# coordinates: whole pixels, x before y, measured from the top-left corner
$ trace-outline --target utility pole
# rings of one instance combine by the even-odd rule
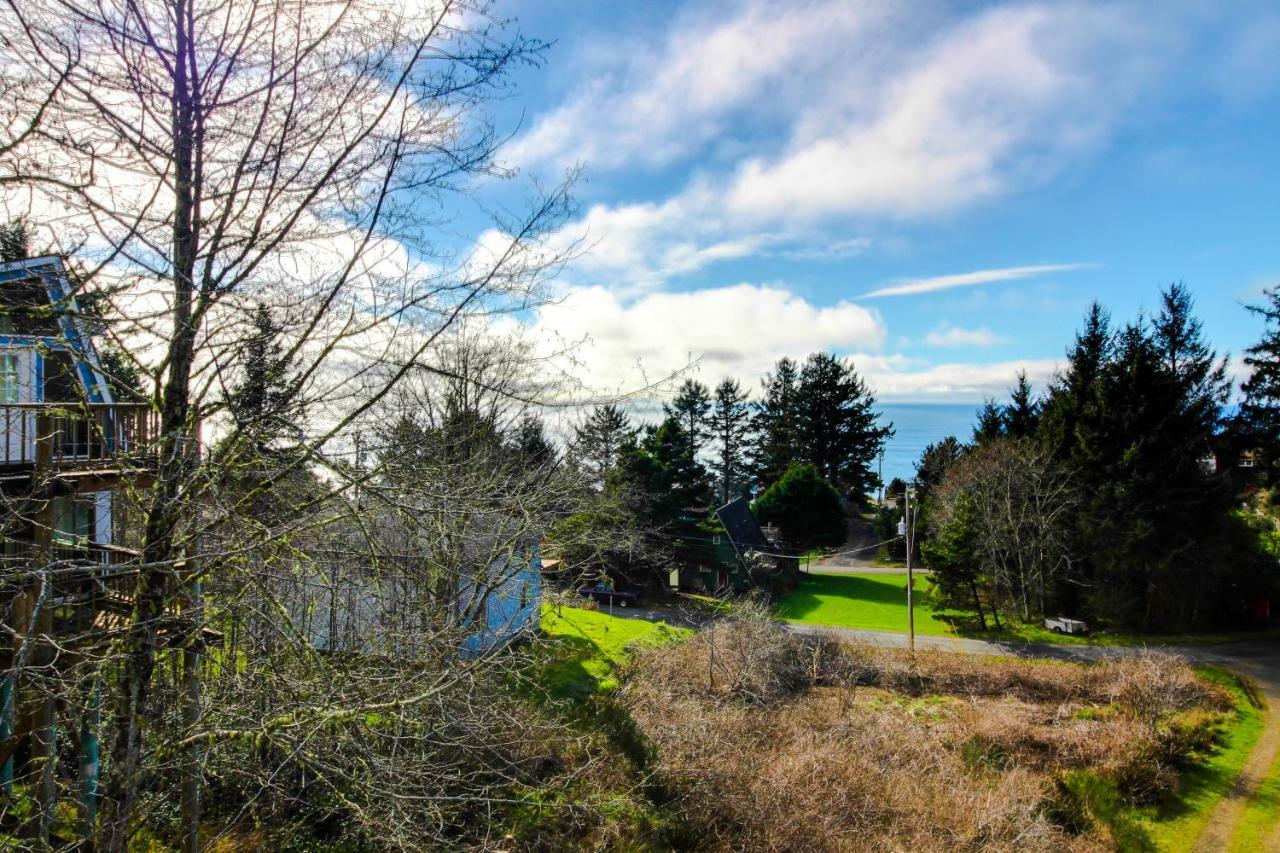
[[[879,491],[879,497],[878,504],[883,505],[885,491],[883,477],[883,470],[884,450],[882,445],[878,455],[878,469]]]
[[[913,544],[911,512],[911,502],[912,482],[904,491],[905,505],[903,523],[903,531],[906,547],[906,556],[908,583],[907,588],[909,660],[913,663],[915,647],[914,636],[913,589],[913,577],[912,556]]]

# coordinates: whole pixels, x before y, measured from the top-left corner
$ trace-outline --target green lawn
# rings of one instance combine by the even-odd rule
[[[1192,850],[1216,806],[1231,790],[1249,754],[1263,731],[1264,723],[1261,711],[1236,677],[1222,670],[1211,667],[1196,667],[1201,675],[1225,687],[1232,694],[1235,710],[1221,738],[1220,747],[1200,763],[1182,773],[1178,794],[1158,807],[1135,810],[1136,821],[1144,830],[1154,848],[1162,853],[1178,853]]]
[[[798,587],[778,603],[779,617],[789,621],[872,630],[902,632],[907,630],[906,599],[906,574],[832,574],[815,572],[802,574]],[[953,635],[977,639],[1055,644],[1083,644],[1137,646],[1154,645],[1200,645],[1245,640],[1280,638],[1280,630],[1164,635],[1139,635],[1097,630],[1087,635],[1056,634],[1040,626],[1003,618],[1000,629],[979,630],[973,611],[939,610],[932,605],[928,575],[916,575],[915,620],[917,633],[924,635]]]
[[[664,623],[610,616],[599,611],[546,605],[542,613],[543,634],[555,641],[542,665],[540,681],[550,694],[558,698],[584,698],[595,692],[611,690],[616,686],[615,672],[628,660],[629,650],[644,645],[658,645],[675,641],[688,635],[688,629],[672,627]]]
[[[1277,826],[1280,822],[1280,755],[1277,755],[1265,778],[1241,817],[1241,821],[1231,847],[1232,853],[1249,853],[1266,849],[1265,844],[1277,830]]]
[[[906,574],[880,574],[854,575],[814,573],[802,575],[798,587],[779,602],[777,611],[780,618],[790,621],[870,630],[903,632],[907,631]],[[953,632],[950,625],[939,617],[927,600],[924,579],[917,577],[915,587],[915,630],[921,634],[945,635]]]

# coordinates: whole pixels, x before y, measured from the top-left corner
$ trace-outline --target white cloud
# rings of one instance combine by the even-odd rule
[[[598,393],[630,393],[691,364],[702,381],[712,384],[727,376],[737,378],[755,394],[759,380],[783,356],[801,359],[814,351],[825,350],[849,357],[878,397],[884,400],[953,400],[971,402],[1006,396],[1022,369],[1039,389],[1045,387],[1060,363],[1054,359],[1009,360],[991,363],[965,362],[932,363],[900,353],[882,352],[888,332],[878,314],[848,302],[821,308],[777,285],[738,284],[733,286],[683,293],[648,293],[627,301],[602,286],[573,289],[560,302],[540,308],[530,324],[528,339],[539,342],[547,354],[572,346],[577,376],[586,388]],[[651,401],[634,403],[641,409],[654,408]]]
[[[1026,279],[1054,272],[1061,272],[1092,268],[1095,264],[1081,263],[1024,266],[990,269],[900,281],[865,293],[863,298],[909,295],[991,283]]]
[[[934,347],[990,347],[1004,340],[988,328],[967,329],[944,323],[928,333],[925,339],[925,343]]]
[[[821,308],[778,286],[742,284],[732,286],[682,293],[648,293],[628,302],[603,286],[572,289],[562,301],[539,309],[534,325],[535,334],[547,342],[583,343],[575,354],[587,373],[587,385],[597,389],[633,388],[697,361],[704,380],[712,383],[727,375],[753,381],[783,356],[801,356],[820,349],[843,351],[876,351],[883,345],[886,331],[876,312],[847,302]]]
[[[529,131],[503,153],[514,164],[564,166],[583,160],[592,168],[641,165],[660,166],[694,152],[726,131],[732,119],[747,109],[755,115],[787,113],[815,79],[822,79],[830,69],[830,60],[850,44],[868,42],[892,7],[884,3],[850,4],[827,0],[792,4],[784,10],[765,2],[744,2],[729,10],[698,7],[671,17],[664,39],[631,37],[600,48],[582,61],[575,77],[586,82],[562,104],[537,119]]]
[[[1014,384],[1019,371],[1026,371],[1028,378],[1037,389],[1044,389],[1062,364],[1056,359],[1037,359],[1015,360],[990,363],[952,362],[934,365],[914,364],[900,357],[896,359],[854,359],[880,399],[901,401],[930,400],[977,401],[988,398],[1005,398]]]
[[[582,266],[617,286],[648,288],[726,258],[753,256],[785,245],[793,252],[820,251],[824,243],[862,241],[874,221],[926,220],[1043,182],[1070,163],[1105,143],[1125,111],[1169,57],[1160,25],[1135,7],[1075,3],[1011,5],[948,18],[941,7],[880,3],[852,4],[830,0],[799,8],[751,1],[714,17],[676,16],[667,39],[658,50],[599,51],[600,55],[631,57],[585,68],[583,87],[544,117],[508,152],[511,162],[553,163],[584,158],[589,168],[632,167],[698,155],[702,170],[690,174],[683,188],[662,200],[592,206],[584,218],[566,227],[565,241],[586,234],[594,249]],[[728,157],[708,156],[705,147],[715,142]]]

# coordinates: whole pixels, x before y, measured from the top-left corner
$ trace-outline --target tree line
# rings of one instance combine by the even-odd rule
[[[1280,294],[1268,291],[1269,306],[1254,308],[1269,323],[1264,339],[1245,353],[1253,376],[1243,385],[1244,404],[1233,412],[1227,365],[1206,340],[1188,288],[1177,283],[1162,292],[1158,310],[1117,326],[1101,303],[1093,303],[1067,352],[1066,365],[1040,397],[1021,373],[1007,403],[987,402],[978,412],[969,444],[952,437],[927,447],[917,465],[918,532],[922,552],[945,602],[976,610],[982,625],[1012,615],[1026,621],[1060,613],[1138,631],[1198,629],[1237,624],[1250,605],[1276,591],[1277,568],[1239,499],[1246,487],[1236,460],[1261,455],[1261,483],[1273,487],[1276,477]]]
[[[577,544],[569,549],[580,565],[595,564],[628,581],[643,583],[665,577],[671,558],[680,559],[667,543],[682,535],[695,538],[714,529],[710,510],[738,498],[758,496],[755,505],[762,522],[776,522],[787,544],[801,549],[822,542],[843,542],[845,525],[840,497],[859,503],[879,482],[871,466],[893,428],[879,422],[874,397],[850,361],[819,351],[801,362],[782,357],[764,378],[756,400],[737,379],[726,378],[713,389],[693,378],[684,380],[658,423],[640,426],[618,404],[597,405],[573,433],[568,458],[586,473],[597,495],[594,509],[571,518],[559,527],[560,538]]]

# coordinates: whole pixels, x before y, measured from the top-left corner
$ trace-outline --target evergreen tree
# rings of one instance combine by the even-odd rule
[[[762,494],[753,506],[754,513],[763,522],[778,525],[785,543],[796,549],[808,549],[818,545],[837,546],[844,542],[848,529],[838,491],[822,477],[812,464],[795,464]]]
[[[949,436],[938,442],[927,446],[916,465],[916,477],[917,493],[921,502],[925,502],[931,492],[943,483],[951,467],[960,459],[964,452],[964,446],[953,436]]]
[[[31,256],[31,244],[32,232],[25,218],[19,217],[0,227],[0,263],[10,262],[24,259]]]
[[[670,405],[664,404],[664,415],[678,419],[686,441],[686,451],[692,459],[696,460],[699,452],[705,444],[709,436],[708,420],[712,406],[710,391],[704,384],[692,379],[686,379],[682,384],[676,396]]]
[[[1109,342],[1099,341],[1106,317],[1095,305],[1073,350],[1067,371],[1053,390],[1052,428],[1041,440],[1072,466],[1086,499],[1076,529],[1079,562],[1088,579],[1088,606],[1096,613],[1128,627],[1149,630],[1197,626],[1231,611],[1247,582],[1239,574],[1247,562],[1232,559],[1233,497],[1223,477],[1205,472],[1198,461],[1216,440],[1228,389],[1224,366],[1205,341],[1186,289],[1176,284],[1162,294],[1162,308],[1149,324],[1140,320],[1124,326]]]
[[[1025,371],[1019,371],[1016,385],[1011,395],[1011,402],[1003,411],[1004,434],[1016,438],[1028,438],[1036,434],[1040,415],[1040,407],[1035,399]]]
[[[255,444],[261,448],[286,435],[295,439],[300,426],[297,422],[289,367],[280,342],[282,328],[265,304],[257,304],[240,355],[242,374],[239,384],[228,394],[227,405],[238,428]]]
[[[669,415],[659,425],[647,427],[639,441],[630,441],[622,449],[617,468],[610,474],[609,487],[615,491],[629,495],[642,527],[650,531],[669,531],[690,526],[704,513],[711,497],[705,468],[688,454],[688,439],[680,420]]]
[[[517,423],[509,440],[509,446],[512,454],[518,464],[536,469],[548,467],[555,463],[557,456],[555,448],[546,435],[545,426],[541,418],[531,413],[525,413]]]
[[[749,436],[751,411],[746,393],[736,380],[724,379],[716,389],[713,409],[710,418],[710,429],[716,453],[716,457],[710,466],[718,482],[720,504],[724,505],[741,493],[747,481],[746,449]]]
[[[874,397],[850,364],[828,353],[816,353],[809,356],[800,372],[797,397],[797,441],[801,459],[814,465],[822,477],[857,496],[867,494],[874,479],[872,464],[887,438],[893,434],[892,425],[878,426]]]
[[[618,462],[625,446],[634,441],[637,432],[627,415],[615,404],[609,403],[594,407],[586,422],[575,429],[574,452],[575,457],[583,467],[592,483],[598,488],[603,488],[610,472]]]
[[[1059,459],[1068,459],[1077,440],[1077,427],[1084,425],[1096,411],[1100,378],[1112,358],[1113,340],[1109,313],[1096,301],[1091,304],[1082,327],[1067,353],[1068,365],[1066,370],[1051,387],[1041,412],[1040,438],[1047,448]]]
[[[1005,431],[1005,421],[1004,414],[1000,406],[993,400],[987,400],[977,414],[977,422],[974,428],[972,440],[975,445],[983,445],[991,442],[1003,436]]]
[[[978,539],[979,533],[977,513],[973,499],[967,494],[961,494],[951,505],[945,517],[935,524],[929,525],[928,536],[923,539],[921,552],[931,572],[931,580],[937,590],[941,604],[959,608],[974,607],[981,630],[987,628],[980,589],[986,583],[979,569]]]
[[[1252,373],[1242,386],[1244,397],[1237,420],[1246,449],[1258,453],[1263,476],[1269,486],[1280,482],[1280,286],[1267,290],[1264,294],[1269,304],[1247,306],[1248,310],[1264,319],[1265,325],[1262,337],[1257,343],[1245,350],[1244,362]]]
[[[752,425],[754,440],[750,455],[753,473],[757,480],[767,485],[778,480],[798,457],[797,430],[797,407],[799,371],[795,361],[784,357],[778,361],[773,372],[764,377],[762,400],[756,404]]]

